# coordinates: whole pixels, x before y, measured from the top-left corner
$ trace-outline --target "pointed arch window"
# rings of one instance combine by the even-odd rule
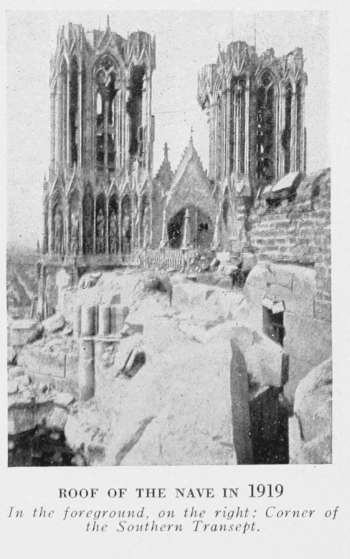
[[[70,141],[69,143],[71,165],[77,164],[78,158],[78,88],[79,90],[78,81],[78,63],[76,57],[74,57],[71,62],[70,77],[70,82],[69,86],[70,92],[69,118],[70,124]]]
[[[292,87],[290,82],[286,83],[285,98],[285,126],[282,137],[282,144],[284,151],[284,173],[287,174],[291,171],[291,140],[292,120],[291,122],[292,114]]]
[[[296,85],[296,108],[297,114],[296,113],[297,126],[296,135],[297,159],[297,170],[303,170],[303,138],[304,134],[303,125],[303,85],[301,80],[299,80]]]
[[[146,115],[146,110],[145,101],[146,97],[145,92],[145,70],[144,66],[136,66],[132,68],[130,80],[130,94],[127,106],[127,110],[130,120],[130,130],[129,153],[132,158],[138,158],[138,159],[143,167],[145,163],[145,159]]]
[[[115,138],[115,116],[116,112],[115,103],[119,79],[119,72],[113,59],[108,55],[104,55],[98,62],[95,74],[96,78],[96,103],[95,107],[96,115],[96,163],[98,168],[113,171],[115,168],[115,157],[116,153]]]
[[[261,76],[260,83],[257,91],[256,130],[256,175],[258,180],[263,183],[267,183],[272,182],[275,177],[275,166],[274,147],[275,143],[274,132],[275,117],[274,94],[274,82],[272,74],[268,71],[264,71]]]

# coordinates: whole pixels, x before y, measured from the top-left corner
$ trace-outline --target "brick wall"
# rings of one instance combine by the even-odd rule
[[[269,260],[275,262],[282,262],[314,267],[316,276],[315,317],[322,320],[331,320],[331,244],[330,221],[330,170],[327,169],[304,178],[298,187],[295,195],[291,199],[275,201],[276,206],[272,206],[264,199],[257,200],[250,212],[248,220],[249,237],[251,245],[259,260]]]

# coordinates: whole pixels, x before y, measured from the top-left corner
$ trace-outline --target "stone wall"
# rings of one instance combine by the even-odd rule
[[[287,193],[289,197],[271,200],[257,199],[248,219],[250,243],[259,260],[269,260],[275,262],[291,263],[314,268],[315,272],[316,292],[314,314],[316,319],[331,321],[331,244],[330,221],[330,170],[327,169],[304,178],[294,192]]]
[[[246,321],[259,331],[263,329],[263,307],[265,299],[284,302],[283,324],[285,332],[283,343],[283,348],[289,355],[290,360],[289,373],[289,380],[285,388],[285,394],[293,400],[296,387],[302,378],[314,367],[324,360],[330,357],[332,349],[331,344],[331,321],[320,319],[318,311],[317,300],[318,295],[316,270],[311,267],[289,264],[278,264],[270,262],[259,262],[248,275],[244,290],[249,302],[249,316]]]

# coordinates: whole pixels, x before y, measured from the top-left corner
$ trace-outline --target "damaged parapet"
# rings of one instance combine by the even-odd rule
[[[96,373],[96,363],[103,350],[104,343],[109,342],[117,342],[129,311],[128,307],[117,304],[113,305],[107,305],[81,305],[76,308],[74,319],[74,335],[78,341],[79,345],[79,364],[78,368],[79,396],[81,400],[85,401],[91,398],[95,395]]]

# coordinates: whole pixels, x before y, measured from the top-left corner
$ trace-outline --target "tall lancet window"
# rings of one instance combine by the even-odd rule
[[[256,128],[256,162],[257,160],[256,173],[257,177],[261,182],[266,183],[272,182],[275,176],[274,162],[275,164],[274,151],[274,84],[273,77],[269,71],[264,71],[261,77],[257,93]]]
[[[221,167],[223,144],[223,103],[222,98],[218,95],[216,106],[215,131],[215,177],[219,180],[221,176]]]
[[[69,109],[70,131],[70,142],[69,144],[70,154],[71,165],[77,164],[78,156],[78,89],[79,91],[78,82],[78,64],[76,58],[74,57],[71,62],[70,79],[70,104]]]
[[[104,110],[103,99],[101,94],[98,90],[96,97],[96,163],[99,168],[103,168],[104,164],[104,119],[103,108]]]
[[[114,62],[108,55],[104,55],[97,63],[96,76],[96,163],[98,168],[108,169],[112,172],[115,168],[115,156],[116,152],[115,139],[115,113],[116,111],[115,102],[118,80],[117,70]]]
[[[245,130],[246,94],[246,83],[245,78],[233,78],[231,86],[231,94],[232,104],[230,128],[230,170],[233,169],[239,174],[243,174],[245,171]]]
[[[62,162],[66,162],[67,150],[66,152],[67,138],[67,89],[68,71],[67,64],[65,59],[63,57],[61,67],[61,89],[60,96],[61,104],[59,116],[60,120],[60,126],[58,132],[59,136],[60,150]]]
[[[303,83],[299,80],[296,86],[296,113],[297,128],[296,133],[297,165],[297,170],[302,171],[303,169],[303,139],[304,135],[303,124],[303,90]]]
[[[130,77],[129,90],[130,94],[127,106],[127,111],[129,115],[130,123],[130,129],[129,152],[131,158],[137,157],[142,166],[145,162],[144,158],[145,152],[146,112],[145,83],[145,68],[142,66],[136,66],[132,68]]]
[[[292,112],[292,87],[290,82],[286,83],[285,98],[285,127],[282,136],[282,144],[284,151],[284,173],[286,174],[290,172],[291,168],[291,136],[292,124],[291,120]]]
[[[238,133],[238,146],[237,153],[238,157],[237,166],[238,172],[242,174],[244,173],[245,151],[245,79],[239,79],[237,85],[237,101]]]

